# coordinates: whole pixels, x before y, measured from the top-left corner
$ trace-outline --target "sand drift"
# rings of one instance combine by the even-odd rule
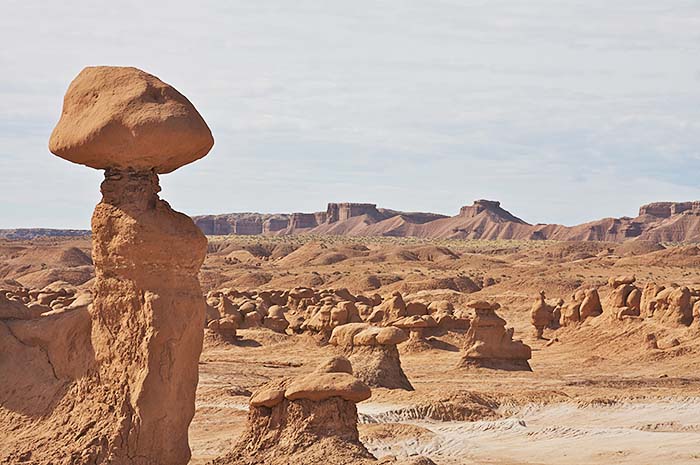
[[[571,464],[650,463],[683,464],[700,463],[700,399],[670,399],[665,401],[588,404],[574,404],[530,405],[507,412],[503,409],[504,418],[493,421],[461,422],[440,422],[427,419],[410,419],[412,409],[398,406],[359,405],[360,419],[366,423],[406,423],[427,431],[412,438],[381,439],[363,438],[368,449],[376,456],[391,455],[403,456],[429,455],[439,464]]]

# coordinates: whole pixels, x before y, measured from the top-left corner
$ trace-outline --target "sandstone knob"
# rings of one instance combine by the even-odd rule
[[[349,373],[315,373],[304,378],[298,379],[291,383],[287,388],[285,392],[285,397],[290,400],[306,399],[318,402],[334,397],[339,397],[349,401],[357,403],[371,398],[371,390],[367,385],[350,374]]]
[[[153,170],[157,173],[167,173],[203,157],[209,152],[214,142],[210,129],[192,104],[174,88],[155,77],[136,68],[100,66],[84,68],[70,85],[65,95],[61,117],[52,134],[49,143],[49,150],[61,158],[98,169],[114,168],[141,171]]]

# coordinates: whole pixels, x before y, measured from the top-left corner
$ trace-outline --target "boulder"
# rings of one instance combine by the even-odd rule
[[[277,305],[272,305],[268,310],[267,316],[263,319],[263,326],[276,332],[285,333],[287,328],[289,327],[289,323],[286,318],[285,315],[288,310],[288,308]]]
[[[601,315],[603,311],[599,295],[597,289],[589,289],[584,291],[584,295],[580,307],[580,321],[584,321],[590,317],[595,317]]]
[[[179,92],[153,75],[131,67],[98,66],[84,68],[70,85],[64,99],[61,117],[51,136],[49,143],[50,151],[62,158],[97,169],[113,169],[146,172],[167,173],[205,156],[213,146],[213,138],[207,125],[192,104]]]

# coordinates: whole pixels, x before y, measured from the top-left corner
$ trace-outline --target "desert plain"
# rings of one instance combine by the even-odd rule
[[[530,370],[459,366],[467,338],[465,329],[432,330],[418,346],[410,340],[397,345],[401,366],[414,390],[373,387],[371,398],[357,404],[360,440],[374,456],[426,456],[438,464],[700,464],[700,323],[697,312],[689,325],[659,321],[652,317],[618,315],[609,305],[610,277],[633,276],[640,290],[648,283],[689,288],[695,302],[700,286],[700,248],[691,244],[663,244],[640,241],[624,242],[493,241],[299,235],[275,237],[249,236],[208,236],[208,252],[199,275],[203,293],[286,291],[303,288],[355,296],[381,295],[385,301],[398,292],[406,303],[449,302],[455,313],[471,319],[474,313],[466,304],[476,300],[500,303],[497,313],[514,329],[514,337],[531,347]],[[195,414],[188,431],[193,464],[204,464],[226,453],[245,431],[249,397],[263,384],[276,379],[310,374],[323,359],[339,354],[324,329],[271,330],[259,322],[248,328],[236,330],[234,338],[217,338],[214,331],[203,327],[204,347],[200,357]],[[3,241],[0,247],[4,287],[88,289],[94,284],[90,237]],[[548,326],[539,340],[531,321],[531,309],[543,290],[552,307],[566,308],[577,289],[598,289],[603,313],[580,322]]]

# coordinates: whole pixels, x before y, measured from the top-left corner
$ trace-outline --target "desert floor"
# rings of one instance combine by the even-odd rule
[[[445,299],[457,307],[474,298],[496,301],[503,307],[497,312],[533,350],[532,372],[456,368],[464,334],[450,333],[429,339],[432,349],[412,353],[399,346],[403,367],[416,391],[374,389],[372,398],[359,404],[361,440],[375,456],[424,454],[439,464],[700,464],[700,321],[689,327],[668,327],[651,320],[629,319],[621,321],[604,314],[577,326],[546,331],[546,341],[536,340],[529,322],[529,308],[538,292],[545,289],[548,300],[569,299],[577,288],[598,286],[604,302],[609,276],[634,274],[640,287],[648,282],[675,283],[700,289],[700,249],[693,245],[575,243],[495,241],[422,241],[412,239],[211,237],[208,256],[200,276],[204,291],[226,287],[241,289],[287,289],[297,286],[347,288],[356,293],[387,295],[398,289],[406,299]],[[312,371],[318,361],[335,351],[310,335],[282,335],[263,329],[241,330],[235,345],[207,340],[201,358],[196,414],[189,431],[194,464],[202,464],[226,451],[245,427],[248,395],[258,386],[274,378]],[[80,286],[90,286],[89,239],[3,243],[3,277],[36,289],[59,279]],[[655,333],[661,349],[649,349],[643,341],[648,334]]]
[[[536,341],[529,323],[529,306],[540,287],[552,298],[565,298],[579,286],[598,285],[606,293],[604,283],[612,275],[635,274],[639,281],[675,282],[692,286],[700,280],[693,246],[651,252],[643,245],[622,247],[608,244],[517,243],[473,242],[433,243],[424,241],[333,238],[322,242],[310,241],[283,258],[258,260],[248,255],[260,245],[274,251],[281,239],[262,245],[259,239],[237,239],[246,249],[222,252],[241,261],[229,271],[217,264],[221,257],[212,252],[203,273],[221,272],[237,286],[263,274],[261,287],[286,288],[299,277],[302,285],[348,287],[355,292],[384,292],[398,289],[410,295],[448,297],[457,305],[468,297],[493,299],[504,306],[499,312],[515,329],[515,335],[533,347],[532,372],[513,372],[484,369],[457,369],[462,334],[453,334],[431,339],[433,350],[402,354],[403,367],[417,391],[411,392],[375,389],[371,399],[359,405],[362,441],[376,456],[425,454],[439,464],[523,464],[700,463],[700,329],[668,329],[646,321],[598,318],[575,328],[564,328],[545,334],[556,342]],[[201,361],[197,413],[190,430],[194,464],[202,463],[226,449],[244,427],[247,391],[272,378],[310,371],[318,359],[333,354],[333,346],[320,347],[310,336],[282,336],[261,330],[241,331],[238,345],[206,345]],[[467,294],[441,288],[440,280],[469,275],[475,282],[491,276],[497,283]],[[652,352],[644,347],[644,336],[651,332],[664,339],[679,339],[680,346]],[[375,290],[365,288],[369,275],[391,283]],[[235,267],[255,266],[251,274],[236,272]],[[370,249],[356,256],[355,247]],[[228,240],[213,241],[232,247]]]

